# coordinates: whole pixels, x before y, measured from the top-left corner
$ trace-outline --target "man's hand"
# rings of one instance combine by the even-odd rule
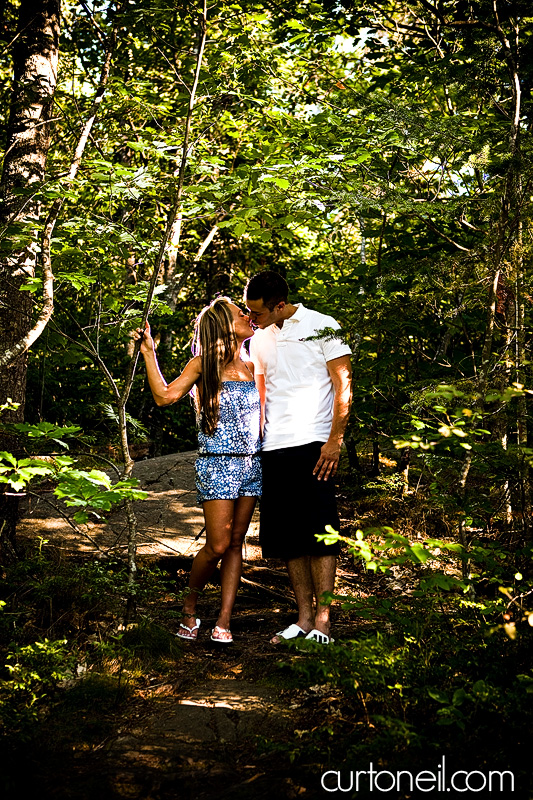
[[[321,449],[321,453],[313,472],[318,480],[327,480],[336,474],[340,457],[341,447],[339,443],[326,442]]]
[[[336,474],[340,457],[341,445],[349,413],[351,401],[351,367],[350,356],[346,355],[327,362],[327,367],[335,392],[333,407],[333,417],[330,435],[328,441],[322,446],[320,457],[313,471],[319,480],[327,480]]]

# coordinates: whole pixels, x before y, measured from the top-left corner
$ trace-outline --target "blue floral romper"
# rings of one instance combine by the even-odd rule
[[[257,497],[261,495],[260,422],[260,403],[259,394],[254,381],[223,381],[220,396],[220,408],[218,425],[213,436],[207,436],[200,428],[198,434],[198,457],[195,465],[196,475],[197,502],[200,504],[207,500],[218,499],[236,499],[241,496]]]

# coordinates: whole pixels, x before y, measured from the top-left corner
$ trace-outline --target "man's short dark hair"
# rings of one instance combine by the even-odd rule
[[[265,305],[271,312],[276,305],[282,301],[287,302],[289,289],[286,281],[279,273],[269,270],[265,270],[253,276],[249,281],[245,290],[245,296],[247,300],[262,300]]]

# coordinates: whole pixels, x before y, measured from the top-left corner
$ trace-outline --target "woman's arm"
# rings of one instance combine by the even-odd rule
[[[145,361],[148,380],[156,405],[161,406],[167,406],[177,401],[190,391],[201,375],[201,359],[197,356],[187,363],[183,371],[175,380],[168,384],[162,375],[156,357],[154,342],[151,336],[150,328],[148,322],[141,343],[140,349]],[[141,338],[141,332],[139,328],[134,333],[135,340]]]

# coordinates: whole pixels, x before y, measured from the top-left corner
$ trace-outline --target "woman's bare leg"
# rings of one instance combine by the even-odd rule
[[[210,500],[204,502],[203,506],[206,530],[206,543],[198,553],[193,561],[189,581],[189,591],[183,602],[184,624],[191,626],[190,620],[195,619],[198,592],[202,591],[231,543],[233,527],[234,510],[235,500]]]
[[[232,534],[230,543],[222,559],[221,568],[221,608],[217,623],[220,628],[229,629],[231,616],[242,572],[242,546],[244,538],[249,526],[256,502],[256,497],[239,497],[234,503],[234,512]]]

